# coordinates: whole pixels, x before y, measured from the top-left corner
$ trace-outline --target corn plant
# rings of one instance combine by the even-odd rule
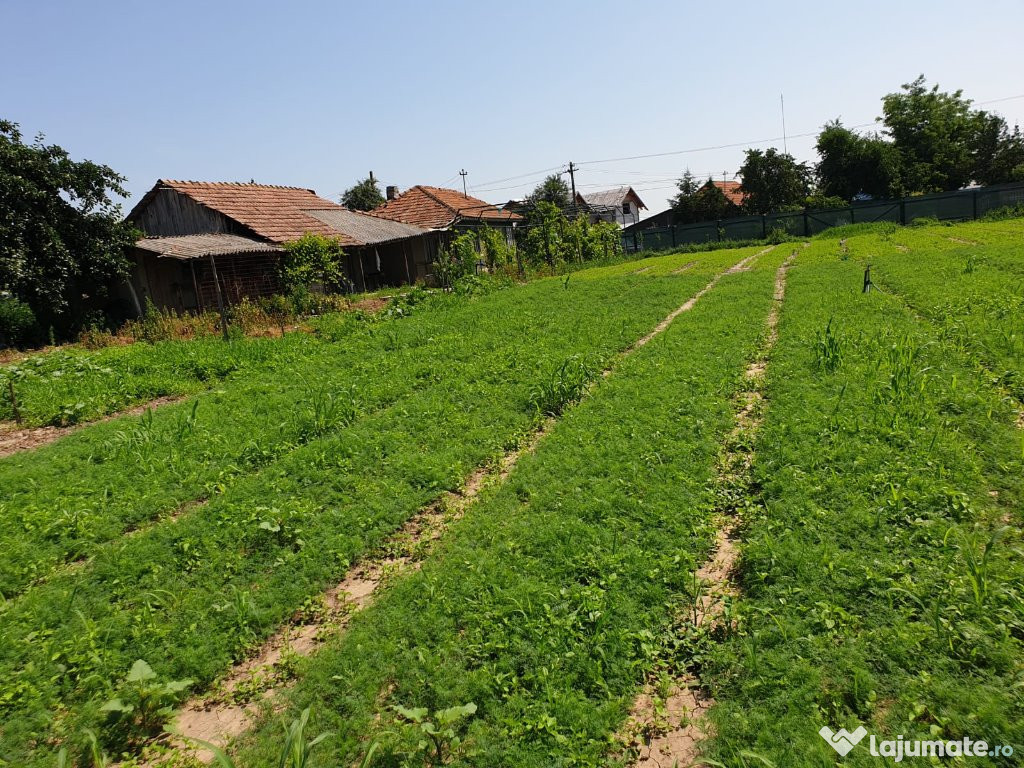
[[[582,395],[595,373],[594,368],[579,356],[572,356],[566,360],[546,377],[536,383],[530,393],[530,404],[540,414],[546,416],[559,416],[566,406],[578,400]]]
[[[843,358],[843,345],[839,333],[833,329],[833,318],[830,318],[823,332],[818,333],[814,344],[815,362],[817,368],[826,372],[831,373],[835,371],[841,363]]]

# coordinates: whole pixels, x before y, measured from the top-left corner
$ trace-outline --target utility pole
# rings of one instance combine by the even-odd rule
[[[369,173],[369,180],[371,184],[372,185],[376,183],[376,181],[372,169]]]
[[[578,209],[576,188],[575,181],[575,171],[577,168],[571,160],[568,165],[568,172],[570,176],[571,183],[572,205],[574,213],[576,213]]]
[[[466,184],[467,171],[463,168],[459,173],[460,176],[462,176],[462,179],[464,191],[464,196],[468,197],[468,194]]]
[[[785,113],[784,102],[784,95],[780,92],[780,102],[782,121],[783,134],[784,148],[784,153],[788,155],[788,149],[786,131]]]

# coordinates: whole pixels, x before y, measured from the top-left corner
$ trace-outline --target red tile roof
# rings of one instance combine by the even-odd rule
[[[465,195],[454,190],[421,185],[417,185],[372,211],[373,215],[410,224],[431,228],[445,228],[457,220],[480,220],[490,223],[505,223],[521,219],[519,215],[509,211],[504,211],[480,199]]]
[[[745,193],[743,192],[741,182],[735,181],[722,181],[712,180],[711,183],[719,189],[728,200],[737,206],[742,206],[745,198]]]
[[[154,189],[170,188],[240,223],[257,235],[277,244],[297,239],[308,232],[336,238],[344,245],[359,245],[359,242],[305,212],[312,209],[342,209],[339,205],[316,195],[313,190],[302,188],[248,183],[160,180]]]

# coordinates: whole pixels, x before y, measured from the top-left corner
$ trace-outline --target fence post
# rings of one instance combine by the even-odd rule
[[[722,223],[722,219],[717,219],[716,222],[716,233],[718,242],[721,242],[723,238],[722,237],[723,232]]]
[[[851,224],[855,223],[855,206],[851,205],[850,208],[851,220]]]
[[[810,237],[809,224],[809,218],[808,209],[805,207],[803,211],[804,237]]]
[[[973,191],[972,197],[973,219],[976,220],[978,219],[978,191],[977,189]]]
[[[672,248],[676,248],[676,239],[675,226],[670,224],[670,228]]]
[[[906,220],[905,199],[901,198],[899,202],[900,220],[901,225],[906,225]]]
[[[762,239],[767,239],[766,217],[767,218],[766,214],[761,214],[762,222]]]

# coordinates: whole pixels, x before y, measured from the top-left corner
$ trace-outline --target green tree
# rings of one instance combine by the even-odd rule
[[[675,212],[675,222],[685,224],[712,221],[737,215],[741,211],[710,178],[703,184],[699,184],[688,169],[676,184],[679,192],[672,202],[672,207]]]
[[[905,187],[909,192],[930,192],[958,189],[973,181],[989,184],[1015,180],[1024,176],[1024,142],[1018,129],[1010,130],[1002,117],[985,111],[971,109],[971,99],[964,98],[960,90],[949,93],[940,91],[938,84],[928,88],[922,74],[911,83],[902,85],[900,91],[883,97],[883,120],[886,134],[891,138],[899,156]]]
[[[899,156],[893,144],[876,135],[862,136],[844,127],[838,119],[826,124],[817,138],[816,148],[820,159],[815,169],[819,195],[826,197],[837,197],[848,202],[860,194],[881,197],[898,196],[902,191],[899,178]]]
[[[112,195],[125,197],[124,178],[107,166],[87,161],[73,161],[65,150],[55,145],[46,145],[41,134],[30,144],[25,144],[17,124],[0,119],[0,287],[29,305],[43,327],[53,327],[63,336],[74,332],[83,324],[87,313],[108,306],[114,289],[128,277],[132,265],[127,250],[141,234],[121,219],[120,206],[112,201]]]
[[[747,150],[744,163],[739,172],[745,197],[743,207],[748,213],[762,214],[803,207],[804,202],[810,191],[811,174],[806,164],[797,162],[790,154],[778,152],[774,147],[766,150],[751,149]]]
[[[358,182],[343,193],[341,201],[343,205],[351,210],[364,211],[372,210],[384,204],[386,199],[381,192],[376,180],[371,176]]]
[[[535,205],[541,202],[546,202],[554,205],[561,209],[569,207],[572,202],[570,190],[567,184],[559,174],[553,174],[546,177],[533,191],[528,197],[528,201]]]
[[[305,291],[318,284],[326,291],[336,290],[344,277],[344,252],[341,245],[337,239],[311,233],[307,233],[297,240],[283,244],[285,250],[280,263],[280,273],[283,286],[290,293]]]

